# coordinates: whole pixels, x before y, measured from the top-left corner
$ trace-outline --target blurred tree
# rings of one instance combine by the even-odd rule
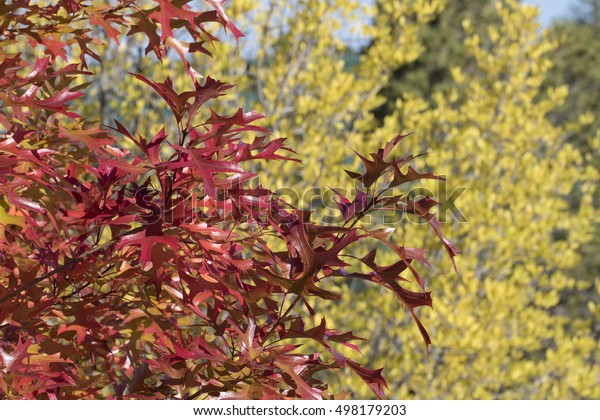
[[[577,250],[591,238],[591,227],[598,216],[591,204],[591,195],[597,173],[585,163],[580,152],[566,140],[577,127],[555,126],[547,115],[568,96],[566,87],[550,87],[543,98],[541,86],[552,64],[550,57],[555,46],[544,33],[540,36],[534,8],[511,1],[498,2],[496,11],[499,22],[478,33],[469,21],[464,21],[466,54],[476,64],[472,69],[452,68],[452,89],[433,94],[432,98],[421,98],[414,94],[405,94],[396,101],[396,112],[385,118],[385,127],[375,132],[374,138],[384,137],[407,127],[438,145],[427,157],[429,165],[445,169],[451,187],[468,189],[454,202],[463,217],[448,220],[454,227],[452,234],[463,254],[459,261],[460,283],[443,273],[431,279],[432,287],[444,290],[434,298],[434,312],[425,312],[424,317],[434,330],[434,344],[427,364],[421,365],[413,344],[415,331],[399,331],[399,326],[409,319],[391,309],[391,301],[374,290],[366,290],[362,310],[379,314],[367,323],[342,317],[343,308],[339,309],[338,322],[352,326],[356,333],[376,330],[381,340],[373,342],[367,356],[375,366],[385,359],[393,369],[388,373],[398,397],[414,396],[420,398],[600,398],[597,381],[600,370],[597,363],[600,347],[593,330],[599,314],[597,299],[583,302],[576,312],[570,312],[564,300],[594,286],[596,298],[600,284],[572,276],[572,270],[580,261]],[[576,186],[583,192],[579,208],[570,212],[567,197]]]
[[[566,85],[570,91],[563,104],[558,104],[549,116],[555,123],[579,128],[568,138],[572,144],[576,145],[587,159],[596,169],[600,168],[600,150],[596,135],[600,129],[600,68],[600,45],[597,41],[597,37],[600,32],[600,0],[580,0],[573,7],[573,14],[569,19],[557,20],[550,29],[552,36],[559,45],[553,56],[555,64],[549,72],[545,86]],[[593,280],[600,274],[600,258],[597,253],[600,248],[600,225],[596,225],[593,240],[582,248],[582,262],[573,270],[577,276]],[[570,297],[571,307],[581,307],[581,302],[593,296],[599,301],[596,290],[590,288],[585,294]],[[595,208],[600,208],[600,188],[597,188],[594,201]],[[580,192],[576,191],[571,200],[575,207],[578,203]],[[600,339],[600,327],[597,327],[596,336]]]
[[[555,64],[549,73],[546,85],[566,85],[569,89],[569,94],[564,104],[556,108],[551,115],[554,121],[561,124],[574,123],[581,126],[579,119],[582,114],[587,115],[579,135],[571,140],[586,152],[592,151],[593,147],[589,141],[600,127],[600,118],[594,117],[600,114],[600,45],[597,41],[597,37],[600,30],[600,0],[580,0],[574,9],[573,19],[558,21],[551,27],[552,36],[557,40],[559,45],[555,52],[554,60]]]
[[[424,47],[423,52],[416,60],[402,65],[394,70],[390,82],[382,89],[381,93],[387,100],[376,110],[375,115],[381,119],[395,110],[395,103],[397,98],[408,92],[417,94],[424,98],[430,98],[434,91],[441,89],[449,89],[452,84],[451,68],[459,66],[466,69],[474,65],[473,60],[468,56],[464,44],[465,34],[462,28],[462,22],[467,19],[471,21],[475,32],[480,33],[489,25],[498,22],[498,16],[495,12],[494,0],[461,0],[446,2],[444,10],[420,30],[420,41]],[[376,4],[379,15],[385,17],[385,1],[378,0]],[[397,26],[398,22],[391,18],[385,23],[393,27]]]
[[[578,21],[590,24],[600,24],[600,1],[596,0],[578,0],[578,2],[572,6],[575,16]]]

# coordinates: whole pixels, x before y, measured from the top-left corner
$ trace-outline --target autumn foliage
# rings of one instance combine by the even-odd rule
[[[457,251],[443,236],[432,209],[437,204],[431,197],[413,201],[394,188],[435,174],[418,172],[410,165],[414,157],[392,157],[394,149],[405,136],[397,136],[368,157],[361,155],[364,173],[347,172],[361,186],[351,197],[336,191],[342,221],[337,225],[322,225],[311,221],[311,211],[294,208],[261,184],[254,182],[253,161],[298,160],[281,138],[274,139],[266,129],[256,124],[260,114],[239,109],[222,116],[209,106],[232,86],[202,75],[185,60],[189,54],[209,54],[204,44],[218,41],[212,33],[218,24],[237,38],[243,36],[229,19],[220,0],[207,0],[207,10],[191,10],[184,1],[161,0],[143,7],[132,0],[94,7],[75,0],[64,0],[45,6],[24,0],[0,4],[0,334],[0,397],[33,399],[94,398],[335,398],[316,373],[346,367],[364,380],[379,398],[387,386],[380,369],[361,365],[346,357],[340,346],[358,350],[353,333],[330,330],[325,319],[314,319],[310,299],[346,300],[350,313],[353,299],[328,290],[327,278],[358,279],[388,288],[413,316],[427,347],[431,340],[414,309],[433,304],[413,261],[428,265],[423,251],[389,242],[390,229],[367,229],[359,223],[366,214],[382,210],[414,215],[430,225],[451,258]],[[144,74],[122,74],[133,82],[137,79],[159,95],[172,113],[163,117],[175,123],[176,132],[140,133],[125,120],[103,128],[76,113],[72,101],[83,95],[90,83],[78,84],[82,76],[92,78],[87,62],[103,60],[95,50],[98,26],[117,44],[120,37],[143,33],[147,39],[146,53],[162,58],[172,49],[185,64],[192,88],[178,93],[171,80],[157,81]],[[383,247],[394,253],[398,260],[389,266],[376,263],[376,250]],[[372,251],[362,257],[345,252],[350,245],[366,241],[372,243]],[[377,314],[357,313],[352,316],[372,317]],[[15,49],[28,43],[26,52]]]

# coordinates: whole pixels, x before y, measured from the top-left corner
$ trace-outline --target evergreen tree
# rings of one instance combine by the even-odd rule
[[[569,94],[564,104],[558,107],[552,112],[551,117],[555,122],[563,124],[573,123],[579,124],[580,115],[586,115],[580,135],[570,140],[587,152],[594,151],[594,146],[590,141],[600,127],[600,71],[600,43],[596,42],[600,30],[600,0],[579,0],[574,9],[574,16],[570,19],[555,22],[551,30],[552,35],[558,42],[559,46],[555,52],[554,60],[555,64],[548,76],[546,85],[566,85],[569,89]]]
[[[430,98],[433,92],[440,89],[449,89],[452,84],[451,68],[458,67],[467,72],[474,66],[474,62],[468,55],[464,46],[465,34],[461,23],[466,20],[470,21],[475,32],[483,33],[488,25],[499,22],[494,8],[495,0],[459,0],[457,1],[447,1],[441,13],[423,27],[420,33],[420,41],[422,45],[422,53],[415,61],[404,63],[395,69],[389,83],[382,89],[381,93],[387,100],[374,112],[379,119],[392,113],[395,108],[396,99],[408,93],[413,93],[425,98]],[[376,4],[379,16],[388,16],[385,9],[387,1],[378,0]],[[385,22],[393,28],[401,23],[390,18]]]

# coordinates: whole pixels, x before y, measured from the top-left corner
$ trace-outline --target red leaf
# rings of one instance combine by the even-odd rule
[[[69,44],[62,42],[60,42],[55,35],[50,35],[43,38],[42,44],[48,49],[53,57],[57,57],[58,56],[62,58],[66,62],[67,58],[65,47]]]
[[[55,95],[49,98],[36,101],[41,106],[50,109],[56,109],[64,106],[65,103],[77,98],[83,96],[84,94],[80,92],[71,92],[66,88]]]
[[[173,36],[171,25],[171,20],[176,19],[187,20],[192,25],[194,25],[194,19],[198,14],[197,12],[193,12],[189,10],[181,9],[173,5],[171,1],[165,0],[155,0],[159,5],[159,10],[150,14],[150,18],[157,20],[161,25],[162,32],[160,39],[162,43],[168,36]]]
[[[233,172],[244,173],[243,169],[235,163],[226,161],[217,161],[203,156],[205,152],[201,149],[190,149],[174,145],[170,145],[175,149],[191,157],[192,161],[180,161],[167,164],[167,168],[172,169],[183,167],[189,167],[199,172],[203,178],[205,193],[209,196],[215,198],[217,197],[216,188],[212,173],[229,173]]]
[[[374,370],[368,369],[361,366],[355,362],[351,360],[347,360],[347,363],[350,368],[360,376],[363,380],[376,395],[380,399],[385,399],[384,388],[388,388],[387,382],[385,380],[382,375],[383,368]]]
[[[426,198],[423,199],[415,202],[408,199],[403,199],[404,206],[403,210],[414,214],[426,220],[439,238],[447,253],[450,256],[455,272],[458,272],[454,257],[460,252],[441,232],[441,226],[434,214],[428,212],[432,205],[438,204],[433,200]]]
[[[361,159],[365,167],[365,171],[363,175],[359,175],[361,181],[366,188],[370,188],[379,178],[387,168],[389,168],[392,164],[384,161],[380,155],[375,153],[371,153],[372,160],[370,160],[356,151],[353,152]],[[346,171],[353,178],[358,174]]]
[[[226,0],[207,0],[214,8],[221,17],[225,22],[227,27],[232,33],[236,39],[236,40],[244,36],[244,34],[240,32],[238,28],[234,25],[227,15],[223,7]]]
[[[90,7],[85,8],[85,11],[89,14],[90,18],[90,23],[102,26],[102,27],[106,32],[109,37],[119,44],[119,40],[118,37],[120,33],[117,29],[111,26],[108,20],[109,19],[100,12],[110,10],[111,7],[107,5],[102,6]]]
[[[432,173],[420,173],[416,171],[410,164],[407,168],[407,173],[403,174],[400,168],[402,164],[394,164],[392,168],[394,176],[392,181],[390,184],[390,188],[404,183],[413,181],[421,179],[431,179],[444,180],[444,178],[440,176],[435,175]]]
[[[149,264],[151,261],[151,253],[153,246],[159,243],[169,246],[175,255],[178,253],[179,247],[177,238],[167,235],[157,235],[147,236],[146,229],[144,231],[129,235],[124,236],[120,239],[118,247],[120,248],[132,245],[138,245],[141,247],[140,256],[140,263],[143,269],[145,270],[149,269]]]
[[[6,352],[0,346],[0,360],[2,363],[1,369],[5,372],[9,372],[14,371],[21,365],[21,360],[29,356],[28,349],[32,343],[32,339],[28,339],[22,342],[20,335],[19,335],[15,349],[10,354]]]
[[[95,127],[84,129],[67,129],[61,125],[59,131],[59,136],[66,138],[76,143],[80,142],[86,146],[89,149],[93,151],[98,151],[100,147],[112,144],[113,142],[108,136],[105,131]]]
[[[294,356],[291,355],[287,356],[281,356],[273,363],[290,376],[296,384],[296,390],[300,396],[304,399],[318,400],[322,399],[322,391],[312,387],[301,377],[306,368],[307,358],[300,356]]]
[[[5,106],[26,106],[32,108],[40,108],[45,109],[63,114],[73,118],[79,117],[77,113],[68,112],[65,107],[66,103],[76,98],[83,96],[84,94],[80,92],[72,92],[65,88],[53,96],[43,99],[35,99],[35,96],[40,88],[34,85],[29,88],[21,97],[10,96],[0,92],[0,97],[3,101]]]
[[[9,202],[19,208],[23,208],[34,211],[38,213],[43,214],[44,210],[41,205],[23,197],[18,196],[18,195],[11,191],[8,191],[7,196]]]
[[[387,159],[387,158],[395,146],[401,141],[405,138],[413,134],[414,133],[407,133],[409,134],[402,135],[398,134],[395,138],[385,144],[384,148],[381,152],[381,155],[383,159]]]
[[[49,57],[45,57],[40,59],[36,59],[36,62],[31,71],[28,75],[21,80],[21,83],[25,84],[30,82],[34,80],[39,76],[44,76],[48,67],[50,59]]]

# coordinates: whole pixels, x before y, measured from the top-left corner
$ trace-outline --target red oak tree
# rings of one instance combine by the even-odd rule
[[[224,94],[232,86],[199,74],[185,59],[191,53],[208,54],[203,44],[217,41],[207,28],[218,24],[238,37],[243,36],[226,15],[221,1],[207,0],[207,10],[192,10],[185,0],[158,0],[150,7],[123,0],[97,7],[75,0],[62,0],[45,6],[26,0],[17,0],[0,4],[0,394],[2,398],[51,399],[62,398],[334,398],[316,372],[346,367],[362,377],[379,398],[387,385],[379,369],[365,368],[342,354],[339,345],[357,349],[353,333],[330,330],[325,319],[313,320],[309,297],[333,300],[343,298],[325,287],[322,280],[335,277],[361,279],[390,289],[412,314],[427,346],[430,339],[414,310],[433,301],[412,261],[428,264],[422,250],[396,245],[388,240],[389,229],[369,230],[358,223],[364,215],[382,208],[415,215],[429,223],[452,258],[457,251],[442,235],[432,209],[436,203],[429,197],[416,201],[392,192],[395,186],[435,175],[418,172],[410,166],[413,157],[392,158],[392,151],[403,137],[399,136],[368,157],[359,155],[364,165],[364,173],[347,172],[361,187],[351,199],[338,194],[338,205],[344,221],[337,225],[322,225],[311,221],[311,212],[294,208],[268,189],[248,182],[258,174],[248,173],[248,160],[296,159],[282,139],[273,139],[268,131],[255,123],[262,115],[240,109],[221,116],[206,104]],[[82,75],[90,76],[88,60],[100,60],[92,28],[99,25],[113,41],[141,32],[147,40],[146,53],[163,58],[171,48],[182,58],[194,88],[178,93],[169,79],[157,82],[141,74],[123,75],[138,79],[163,98],[176,121],[176,132],[161,131],[145,138],[125,121],[115,121],[112,128],[96,126],[71,110],[69,102],[83,95],[89,84],[75,85]],[[361,259],[342,253],[356,241],[372,241],[375,248]],[[375,246],[386,247],[397,255],[397,262],[388,266],[377,265]],[[299,349],[303,342],[313,342],[324,354]],[[419,293],[402,287],[409,279],[419,284]],[[14,52],[25,44],[30,50]]]

